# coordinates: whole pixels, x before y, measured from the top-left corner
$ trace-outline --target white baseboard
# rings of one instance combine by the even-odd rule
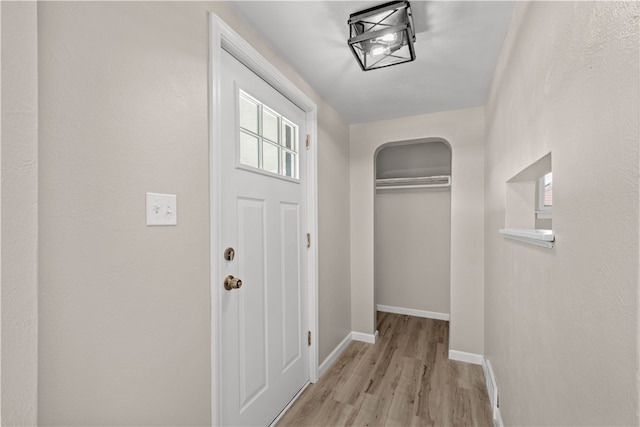
[[[448,355],[449,359],[462,362],[475,364],[478,365],[482,365],[484,359],[483,355],[449,349]]]
[[[497,385],[494,373],[491,364],[489,360],[483,357],[483,363],[482,365],[485,378],[486,386],[488,394],[491,407],[495,418],[496,411],[498,410],[498,390]]]
[[[339,357],[350,343],[353,341],[352,334],[351,331],[325,359],[320,365],[318,371],[318,377],[320,378]]]
[[[446,313],[434,312],[429,311],[406,308],[383,305],[378,304],[375,308],[379,311],[412,316],[432,319],[450,321],[450,315]]]
[[[500,411],[499,409],[496,409],[493,420],[493,427],[504,427],[504,423],[501,416]]]
[[[379,333],[378,329],[377,331],[376,329],[375,334],[369,334],[358,332],[353,331],[351,334],[353,340],[358,341],[374,344],[377,340]]]

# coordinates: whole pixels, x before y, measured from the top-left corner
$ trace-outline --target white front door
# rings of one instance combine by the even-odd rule
[[[305,134],[305,113],[230,55],[223,51],[221,95],[222,105],[221,141],[222,225],[219,253],[222,258],[225,248],[233,248],[234,258],[222,263],[223,274],[242,280],[241,288],[222,291],[222,339],[221,343],[222,425],[268,425],[309,380],[309,351],[306,340],[307,331],[306,236],[306,151],[300,142]],[[224,276],[218,281],[223,287]]]

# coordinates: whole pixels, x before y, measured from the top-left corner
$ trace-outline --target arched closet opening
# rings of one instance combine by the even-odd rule
[[[443,139],[429,139],[390,143],[380,147],[375,156],[376,186],[375,207],[375,266],[374,277],[376,310],[446,320],[450,319],[451,177],[451,146]]]

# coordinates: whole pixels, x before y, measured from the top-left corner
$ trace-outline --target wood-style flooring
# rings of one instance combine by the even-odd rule
[[[278,427],[293,426],[492,426],[492,417],[483,372],[480,366],[448,360],[448,322],[387,313],[378,312],[379,339],[375,345],[353,341],[340,357],[321,378],[318,382],[309,386],[277,424]]]

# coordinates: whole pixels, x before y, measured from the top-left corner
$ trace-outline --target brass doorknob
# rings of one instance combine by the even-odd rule
[[[229,291],[233,289],[239,289],[242,285],[242,281],[239,279],[231,275],[230,275],[225,278],[224,283],[224,288]]]

